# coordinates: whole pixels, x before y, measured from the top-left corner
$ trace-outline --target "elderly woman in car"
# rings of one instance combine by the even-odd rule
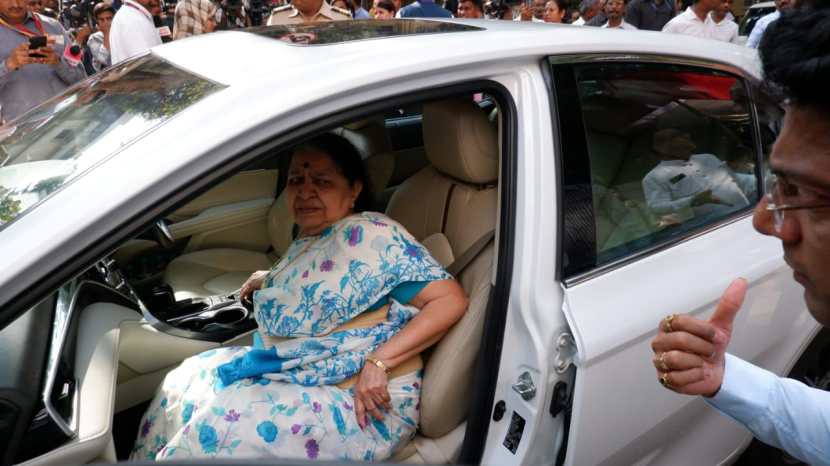
[[[419,354],[435,342],[464,314],[468,302],[461,287],[400,224],[379,213],[362,212],[368,201],[363,165],[356,150],[344,138],[326,133],[294,149],[288,174],[287,199],[301,234],[271,270],[254,273],[241,289],[243,300],[251,296],[259,329],[254,346],[212,350],[187,359],[167,376],[141,423],[133,454],[134,459],[181,459],[201,457],[273,457],[372,460],[385,460],[414,436],[417,426],[422,363]]]

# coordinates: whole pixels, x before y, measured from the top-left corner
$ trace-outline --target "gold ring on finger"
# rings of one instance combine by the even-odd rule
[[[664,373],[659,377],[659,381],[662,386],[668,389],[672,389],[673,387],[670,382],[669,379],[669,373]]]
[[[672,323],[673,319],[677,317],[677,314],[672,314],[666,317],[665,317],[663,321],[664,327],[665,332],[669,333],[673,332]]]
[[[657,361],[658,363],[659,369],[664,372],[668,372],[670,369],[667,364],[665,360],[665,358],[666,352],[662,352],[658,357]]]

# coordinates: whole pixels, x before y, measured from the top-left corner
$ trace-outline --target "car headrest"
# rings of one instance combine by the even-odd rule
[[[498,158],[499,154],[497,126],[490,122],[484,111],[469,98],[456,98],[425,104],[423,111],[423,131],[425,152],[430,163],[439,171],[453,178],[473,184],[485,184],[498,180]]]

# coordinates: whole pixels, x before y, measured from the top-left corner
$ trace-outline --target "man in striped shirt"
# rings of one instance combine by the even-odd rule
[[[215,17],[219,6],[211,0],[180,0],[176,6],[175,11],[175,20],[173,32],[173,38],[174,40],[190,36],[211,32],[216,28],[216,21]]]

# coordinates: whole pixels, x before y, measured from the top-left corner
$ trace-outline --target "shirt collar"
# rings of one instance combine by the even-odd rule
[[[682,13],[683,17],[687,20],[691,20],[703,23],[705,22],[698,17],[692,8],[693,7],[689,7]],[[707,19],[709,19],[708,15],[707,14]]]

